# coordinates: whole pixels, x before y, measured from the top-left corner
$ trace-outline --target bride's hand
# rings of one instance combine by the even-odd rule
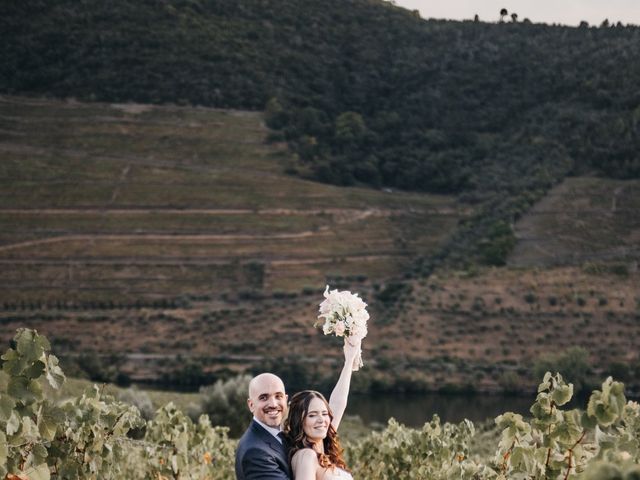
[[[362,339],[353,337],[345,337],[344,345],[343,349],[345,357],[345,364],[352,366],[355,362],[358,355],[361,351],[361,343]]]

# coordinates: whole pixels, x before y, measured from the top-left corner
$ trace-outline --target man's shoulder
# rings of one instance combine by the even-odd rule
[[[246,450],[250,448],[266,448],[266,443],[263,437],[260,433],[259,428],[262,428],[252,422],[242,436],[239,441],[238,446],[238,450]]]

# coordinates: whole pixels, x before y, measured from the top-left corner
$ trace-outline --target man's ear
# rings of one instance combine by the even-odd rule
[[[247,400],[247,404],[250,411],[252,414],[254,411],[254,406],[251,398],[248,398]]]

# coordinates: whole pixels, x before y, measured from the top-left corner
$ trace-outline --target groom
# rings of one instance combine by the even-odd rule
[[[281,425],[287,412],[287,398],[284,385],[280,378],[270,373],[263,373],[253,378],[249,385],[249,394],[248,403],[249,409],[253,414],[253,420],[239,442],[236,453],[235,468],[237,480],[290,480],[292,477],[289,466],[287,449],[283,439],[279,437]]]

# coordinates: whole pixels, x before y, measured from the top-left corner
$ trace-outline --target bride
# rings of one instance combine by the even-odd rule
[[[345,411],[353,367],[360,352],[360,339],[345,339],[344,351],[345,362],[338,381],[328,402],[321,393],[311,390],[305,390],[294,395],[290,401],[288,416],[283,427],[290,446],[289,456],[295,480],[353,480],[342,456],[343,452],[337,434],[337,429]]]

